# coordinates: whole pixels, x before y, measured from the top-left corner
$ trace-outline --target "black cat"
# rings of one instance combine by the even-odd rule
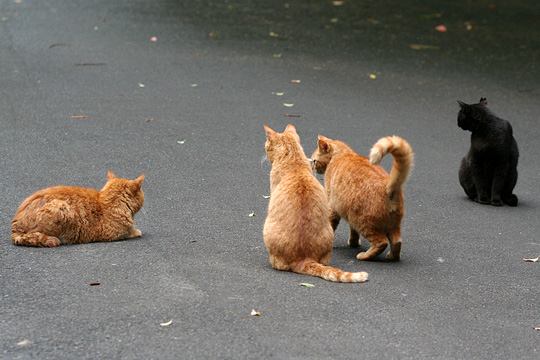
[[[511,124],[507,121],[499,118],[489,111],[486,98],[481,98],[478,104],[468,104],[458,101],[461,108],[458,114],[458,126],[464,130],[472,131],[471,146],[468,153],[462,160],[459,175],[460,183],[469,198],[481,204],[490,204],[496,206],[501,206],[503,202],[510,206],[517,206],[518,200],[517,196],[512,193],[517,181],[518,146],[513,136]]]

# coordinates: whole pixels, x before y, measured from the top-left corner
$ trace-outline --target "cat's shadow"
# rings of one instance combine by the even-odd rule
[[[472,206],[482,208],[499,208],[504,209],[504,208],[516,210],[516,211],[523,210],[525,211],[539,208],[535,202],[527,201],[528,199],[524,201],[520,198],[517,206],[513,207],[505,204],[499,207],[488,204],[481,204],[475,201],[470,199],[466,196],[459,198],[465,203]]]
[[[364,243],[357,247],[351,247],[346,244],[340,245],[342,244],[334,245],[333,248],[333,256],[334,260],[344,261],[353,260],[357,262],[364,262],[356,259],[356,256],[359,252],[366,251],[369,247],[367,240]],[[370,260],[364,260],[370,262],[393,263],[396,261],[392,261],[385,258],[386,253],[388,249],[381,254],[375,258]]]

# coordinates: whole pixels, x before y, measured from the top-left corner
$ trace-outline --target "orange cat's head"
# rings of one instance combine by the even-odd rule
[[[294,126],[289,123],[283,132],[284,133],[278,133],[266,125],[263,126],[266,134],[265,150],[269,160],[272,164],[277,160],[289,157],[295,158],[298,157],[305,159],[305,155],[300,143],[300,139]]]
[[[311,158],[313,168],[320,174],[324,174],[327,166],[331,159],[335,149],[335,144],[333,140],[321,135],[318,135],[318,145],[316,149],[313,153]]]
[[[131,211],[133,215],[140,210],[144,202],[144,193],[142,189],[142,184],[144,181],[144,175],[142,174],[134,180],[126,179],[117,177],[110,169],[107,173],[107,182],[101,190],[104,195],[104,199],[111,201],[122,201]]]

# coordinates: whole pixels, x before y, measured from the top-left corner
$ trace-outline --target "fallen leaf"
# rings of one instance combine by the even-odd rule
[[[301,82],[301,80],[296,79],[289,81],[293,84],[300,84]]]
[[[17,346],[21,346],[22,347],[27,346],[31,344],[31,341],[27,339],[24,339],[22,340],[18,342],[17,341]]]
[[[282,54],[280,53],[276,53],[272,55],[274,59],[275,58],[282,58]]]
[[[444,24],[440,24],[435,27],[435,29],[436,31],[444,33],[445,32],[447,32],[447,28]]]
[[[488,4],[488,8],[491,10],[495,10],[497,8],[496,4],[490,3],[492,4]]]
[[[258,311],[254,309],[252,309],[251,314],[251,316],[261,316],[261,313]]]
[[[369,76],[370,79],[375,80],[377,77],[378,76],[374,73],[370,73]]]
[[[473,28],[473,27],[472,23],[467,21],[467,22],[464,23],[465,27],[467,31],[471,31]]]
[[[97,286],[101,285],[100,282],[93,282],[89,283],[89,286]]]
[[[151,38],[150,36],[150,41],[153,42],[157,42],[158,39],[157,36],[152,36]]]
[[[76,120],[82,120],[87,119],[90,117],[86,115],[71,115],[70,118]]]
[[[338,18],[334,18],[336,17],[332,18],[331,17],[330,22],[335,24],[336,23],[339,21]]]
[[[300,286],[306,287],[308,288],[312,288],[316,286],[310,283],[300,283]]]
[[[535,257],[537,258],[523,258],[523,261],[528,262],[538,262],[540,258],[540,257]]]
[[[261,196],[265,199],[269,199],[270,197],[270,195],[263,195]]]
[[[279,37],[279,34],[276,33],[272,31],[270,31],[269,34],[270,37],[277,37],[275,38]]]
[[[155,118],[149,117],[151,118],[145,118],[145,122],[147,122],[147,123],[155,120],[153,119]]]
[[[254,211],[253,213],[252,211],[251,213],[247,215],[250,217],[254,217],[255,215]]]
[[[196,87],[199,85],[197,83],[193,83],[189,85],[192,87]]]
[[[283,96],[284,94],[284,92],[273,92],[271,93],[277,96]]]
[[[294,106],[294,104],[292,103],[284,103],[282,104],[286,107],[290,107],[289,108]]]
[[[185,140],[178,140],[177,143],[180,144],[184,144],[185,142]]]
[[[145,86],[146,85],[142,83],[138,83],[138,85],[140,88],[144,88]]]
[[[332,5],[338,7],[336,6],[340,6],[344,5],[344,1],[340,0],[334,0],[336,1],[332,1]]]
[[[160,326],[165,327],[171,325],[173,321],[171,319],[170,321],[162,323],[160,323]]]
[[[50,45],[49,48],[50,49],[56,47],[65,47],[69,45],[65,43],[54,43]]]
[[[439,47],[431,45],[421,44],[410,44],[409,47],[414,50],[432,50],[439,49]]]

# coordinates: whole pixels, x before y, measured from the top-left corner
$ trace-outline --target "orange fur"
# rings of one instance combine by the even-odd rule
[[[142,207],[144,200],[144,194],[141,188],[144,178],[143,174],[134,180],[117,178],[110,170],[107,175],[108,181],[100,191],[94,189],[68,186],[59,186],[43,189],[33,194],[22,202],[12,221],[12,240],[15,245],[50,247],[54,247],[66,244],[85,243],[101,241],[112,241],[138,237],[142,235],[141,231],[135,228],[133,217]]]
[[[349,246],[354,247],[359,246],[359,233],[371,242],[371,247],[365,252],[361,252],[356,256],[360,260],[369,260],[374,258],[382,252],[390,242],[390,250],[387,255],[388,259],[399,261],[401,248],[401,221],[404,214],[403,193],[403,185],[411,169],[414,155],[410,146],[404,139],[396,136],[381,138],[371,149],[370,160],[354,152],[348,145],[343,142],[319,136],[318,147],[312,155],[313,165],[318,173],[325,174],[324,181],[329,203],[332,210],[330,218],[334,231],[342,217],[346,219],[350,227]],[[382,167],[376,165],[386,153],[391,153],[395,159],[389,176]]]
[[[332,251],[333,233],[329,220],[330,212],[324,190],[312,173],[309,161],[306,157],[300,143],[300,139],[293,125],[288,125],[283,133],[278,133],[266,126],[264,126],[267,138],[265,148],[268,158],[272,165],[270,176],[271,195],[263,232],[264,242],[269,253],[269,260],[272,267],[278,270],[292,271],[297,273],[320,277],[327,280],[338,282],[363,282],[367,280],[368,274],[364,272],[351,273],[329,266]]]

